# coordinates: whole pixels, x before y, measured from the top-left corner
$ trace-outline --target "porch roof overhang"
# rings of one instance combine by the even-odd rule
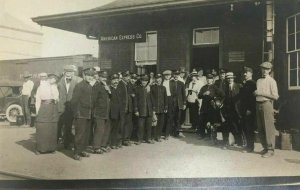
[[[91,30],[92,26],[99,25],[99,21],[103,20],[112,19],[119,16],[141,14],[156,13],[165,11],[182,9],[195,7],[208,6],[220,5],[243,2],[248,2],[254,0],[162,0],[146,0],[142,1],[138,0],[117,0],[104,6],[89,10],[76,12],[72,12],[68,13],[43,16],[32,18],[32,20],[40,25],[77,33],[86,35],[87,37],[95,35]]]

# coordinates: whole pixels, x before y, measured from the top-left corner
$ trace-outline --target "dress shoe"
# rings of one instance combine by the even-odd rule
[[[142,142],[138,141],[133,144],[137,145],[140,145],[141,143]]]
[[[267,151],[266,153],[261,156],[264,158],[268,158],[274,156],[274,151]]]
[[[259,153],[263,155],[269,151],[266,149],[264,149]]]
[[[118,148],[122,148],[124,147],[120,144],[119,146],[118,144]]]
[[[122,143],[124,146],[130,146],[128,141],[126,141]]]
[[[111,149],[119,149],[115,146],[111,146]]]
[[[149,144],[154,144],[154,141],[153,140],[152,140],[145,141]]]
[[[246,153],[253,153],[255,151],[252,149],[246,149],[248,148],[245,149],[241,152]]]
[[[92,152],[95,154],[103,154],[103,150],[99,149],[96,149]]]
[[[81,156],[79,154],[75,154],[74,156],[74,160],[76,160],[80,161],[81,160]]]
[[[90,157],[90,154],[86,152],[82,152],[80,155],[80,156],[85,157]]]

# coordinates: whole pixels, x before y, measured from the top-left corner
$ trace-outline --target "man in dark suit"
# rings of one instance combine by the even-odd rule
[[[179,135],[179,131],[181,123],[181,120],[183,112],[186,108],[186,102],[185,87],[184,83],[178,80],[180,75],[180,73],[179,71],[175,71],[174,74],[174,81],[170,83],[170,87],[171,95],[173,100],[174,112],[174,124],[173,128],[172,133],[175,137],[178,137]]]
[[[110,140],[110,144],[112,149],[117,149],[121,147],[121,136],[120,129],[121,121],[120,123],[121,118],[125,113],[125,111],[121,103],[124,96],[118,87],[119,81],[119,75],[114,73],[111,77],[111,84],[110,88],[111,92],[110,107],[110,119],[111,127]]]
[[[256,128],[256,99],[254,95],[254,93],[256,89],[256,83],[252,78],[253,72],[252,68],[248,67],[244,67],[244,78],[245,82],[241,88],[239,94],[241,115],[242,117],[242,123],[241,121],[243,131],[245,132],[246,140],[247,147],[242,151],[250,153],[254,151],[254,132]]]
[[[154,135],[153,135],[155,140],[159,142],[161,141],[161,137],[164,124],[165,120],[165,114],[166,114],[168,109],[167,98],[166,89],[162,84],[162,76],[161,74],[157,74],[155,78],[156,78],[156,82],[151,88],[151,96],[153,107],[154,112],[156,113],[157,121],[157,125],[155,126],[154,127],[153,131]]]
[[[74,68],[70,65],[66,65],[64,69],[64,75],[58,83],[57,85],[59,93],[58,110],[58,111],[60,115],[58,123],[58,138],[60,139],[62,136],[62,130],[63,132],[63,137],[64,147],[67,149],[71,149],[71,144],[74,138],[72,132],[73,117],[70,102],[72,98],[74,89],[77,82],[74,78],[74,74],[75,72]]]
[[[224,92],[225,92],[225,89],[227,85],[227,81],[225,77],[226,75],[226,70],[221,68],[220,70],[219,68],[219,79],[215,81],[215,85],[221,90]]]
[[[94,71],[91,69],[85,69],[84,72],[84,80],[77,84],[74,89],[73,96],[71,100],[71,106],[73,115],[75,119],[74,121],[75,127],[74,152],[74,160],[81,160],[81,157],[89,157],[89,154],[85,151],[88,144],[89,140],[91,125],[93,106],[93,89],[91,84],[90,84],[93,80],[94,75]]]
[[[134,110],[137,117],[138,115],[138,139],[136,143],[138,146],[143,141],[144,133],[146,129],[145,141],[148,143],[153,144],[154,142],[152,139],[152,118],[154,113],[153,112],[153,107],[152,103],[150,90],[150,86],[148,86],[149,80],[149,76],[145,75],[141,77],[141,81],[142,85],[137,87],[135,91],[135,95],[136,101],[135,100]]]
[[[217,98],[221,100],[225,97],[224,92],[218,88],[218,87],[213,84],[214,78],[215,77],[211,74],[207,74],[206,79],[207,77],[207,84],[201,88],[200,93],[199,91],[198,98],[202,100],[202,104],[200,110],[200,120],[199,124],[198,133],[199,134],[201,139],[206,137],[210,137],[211,133],[210,128],[207,128],[207,133],[206,135],[205,131],[207,124],[213,122],[215,118],[214,113],[215,113],[211,103],[211,101]]]
[[[100,71],[99,74],[99,83],[96,84],[93,93],[94,108],[93,113],[94,120],[95,125],[93,137],[93,141],[94,153],[99,154],[110,151],[109,150],[108,145],[108,141],[110,134],[110,122],[109,118],[110,108],[110,100],[111,92],[109,87],[106,82],[107,80],[107,72],[105,71]]]
[[[130,75],[129,71],[127,71],[122,73],[122,78],[119,83],[118,86],[118,88],[123,96],[123,97],[121,100],[122,109],[124,109],[124,114],[121,115],[121,121],[120,119],[121,125],[120,123],[121,142],[123,145],[128,146],[130,145],[130,135],[132,131],[132,105],[132,95],[133,93],[132,88],[129,87],[130,79]]]
[[[233,135],[235,140],[235,143],[241,146],[243,146],[245,142],[244,136],[242,132],[240,124],[240,120],[241,116],[239,108],[239,102],[238,95],[240,91],[241,85],[235,82],[234,83],[235,75],[231,72],[227,72],[226,75],[226,79],[228,83],[225,89],[225,96],[224,105],[227,113],[226,124],[225,130],[223,136],[224,142],[228,142],[229,133],[230,131]],[[226,144],[224,148],[225,150],[227,145]]]

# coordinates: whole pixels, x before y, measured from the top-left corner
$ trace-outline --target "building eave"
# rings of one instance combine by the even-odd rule
[[[202,0],[187,0],[180,2],[171,2],[159,4],[155,4],[139,6],[119,8],[114,9],[100,10],[95,10],[95,9],[84,11],[75,12],[60,14],[53,15],[43,16],[32,18],[32,20],[40,25],[64,30],[68,31],[82,34],[86,35],[88,33],[90,25],[92,25],[87,22],[94,19],[101,19],[108,18],[125,15],[141,14],[146,13],[152,13],[165,11],[170,10],[189,8],[196,7],[207,6],[229,4],[231,3],[248,2],[253,0],[212,0],[208,1]],[[77,26],[80,25],[80,28],[73,26]]]

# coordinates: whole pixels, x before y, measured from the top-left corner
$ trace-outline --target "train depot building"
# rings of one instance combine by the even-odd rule
[[[33,18],[33,21],[41,25],[82,34],[91,40],[99,40],[99,62],[101,69],[109,70],[111,73],[128,70],[140,73],[161,72],[167,69],[173,70],[182,67],[189,71],[195,68],[225,68],[234,72],[239,77],[243,66],[251,66],[254,70],[254,78],[257,79],[260,75],[258,66],[264,61],[269,61],[273,63],[274,67],[273,75],[278,84],[280,96],[278,103],[280,109],[282,109],[281,121],[283,121],[282,128],[300,128],[297,124],[300,120],[297,113],[300,107],[300,1],[296,0],[117,0],[106,5],[91,10],[54,15],[44,16]]]

